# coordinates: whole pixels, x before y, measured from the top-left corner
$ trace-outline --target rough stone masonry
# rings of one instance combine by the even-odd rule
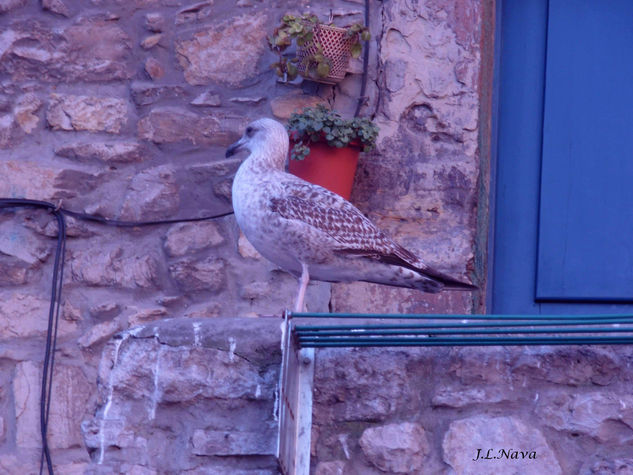
[[[120,219],[137,220],[199,216],[229,210],[231,180],[240,160],[224,160],[224,151],[251,119],[267,115],[284,121],[295,108],[324,102],[349,115],[353,112],[360,89],[362,62],[352,62],[349,77],[336,87],[278,83],[268,65],[274,61],[264,40],[283,13],[310,11],[341,24],[363,20],[363,0],[237,0],[0,0],[0,196],[62,201],[66,208]],[[67,259],[49,436],[56,471],[61,474],[276,473],[274,450],[279,362],[279,321],[274,318],[233,318],[280,314],[294,296],[296,281],[261,258],[240,234],[231,216],[214,221],[130,229],[105,227],[69,219]],[[319,474],[447,473],[632,474],[631,354],[628,349],[538,348],[534,349],[330,350],[317,352],[312,457],[312,472]],[[449,274],[475,277],[483,289],[481,219],[486,213],[487,151],[493,6],[488,0],[370,0],[371,33],[367,97],[361,113],[374,117],[382,131],[377,150],[362,157],[351,200],[397,240]],[[0,212],[0,474],[39,472],[39,387],[56,227],[49,214],[32,211]],[[482,310],[482,300],[458,292],[435,295],[358,283],[333,285],[313,282],[307,292],[310,311],[465,313]],[[502,459],[472,461],[490,449]]]

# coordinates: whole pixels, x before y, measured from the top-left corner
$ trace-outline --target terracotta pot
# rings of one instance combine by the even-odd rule
[[[323,187],[338,194],[344,198],[349,200],[359,157],[360,148],[351,146],[342,148],[331,147],[324,143],[309,143],[310,153],[302,160],[295,160],[289,159],[289,172],[305,180]],[[294,144],[291,140],[291,149]]]

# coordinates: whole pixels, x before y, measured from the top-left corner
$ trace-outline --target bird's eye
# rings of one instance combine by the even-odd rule
[[[254,128],[250,126],[248,126],[245,131],[247,136],[252,136],[254,132]]]

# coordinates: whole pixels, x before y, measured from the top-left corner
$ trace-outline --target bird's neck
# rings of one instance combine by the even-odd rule
[[[283,143],[270,143],[265,146],[254,149],[246,160],[244,164],[247,168],[255,172],[258,172],[274,170],[285,170],[285,166],[288,154],[288,142],[284,141]]]

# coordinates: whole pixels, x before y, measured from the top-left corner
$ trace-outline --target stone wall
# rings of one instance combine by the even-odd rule
[[[275,60],[264,41],[283,12],[309,10],[342,24],[363,20],[362,0],[272,0],[0,0],[0,196],[62,201],[64,208],[120,219],[139,220],[202,216],[230,210],[230,183],[240,159],[224,159],[224,151],[251,119],[269,115],[284,121],[297,106],[326,103],[351,116],[361,88],[362,61],[353,61],[347,78],[336,87],[279,83],[268,65]],[[279,355],[278,320],[262,318],[232,320],[221,317],[279,315],[293,300],[297,282],[257,255],[230,217],[205,222],[134,228],[107,227],[69,219],[69,236],[50,433],[54,461],[59,473],[275,473],[272,443]],[[520,473],[627,473],[632,424],[625,385],[631,381],[629,353],[612,350],[330,350],[317,353],[312,470],[319,473],[503,473],[499,465],[469,466],[475,448],[534,450],[540,459],[521,466]],[[491,78],[492,2],[481,0],[370,0],[371,32],[368,86],[362,114],[374,117],[381,129],[377,151],[362,157],[351,200],[397,240],[440,269],[485,286],[485,229]],[[51,215],[31,210],[0,213],[0,473],[35,473],[39,464],[39,384],[56,228]],[[456,292],[434,295],[361,283],[330,285],[316,282],[309,285],[307,303],[311,311],[466,313],[482,310],[482,296]]]
[[[401,473],[478,475],[487,474],[581,474],[633,474],[633,410],[630,389],[632,378],[633,349],[626,347],[511,347],[504,349],[491,348],[382,350],[378,349],[318,350],[317,355],[313,417],[313,463],[316,475]]]

